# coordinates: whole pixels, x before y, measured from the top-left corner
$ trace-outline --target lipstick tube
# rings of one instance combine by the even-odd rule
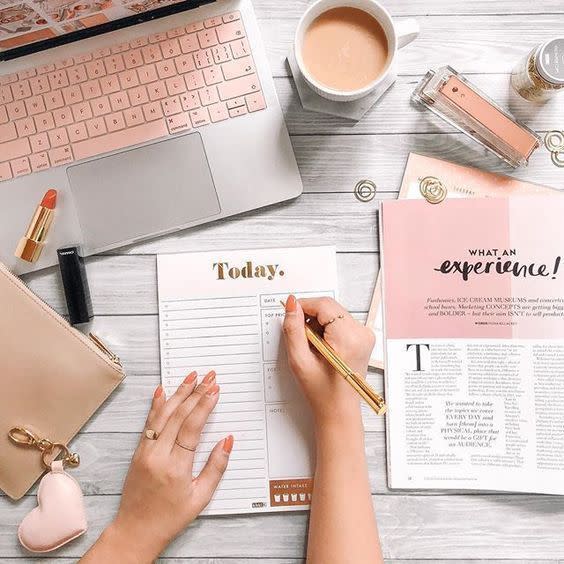
[[[25,234],[20,241],[15,252],[15,256],[25,261],[32,263],[36,262],[40,257],[50,228],[53,220],[57,197],[57,191],[53,189],[49,189],[46,193],[36,210]]]

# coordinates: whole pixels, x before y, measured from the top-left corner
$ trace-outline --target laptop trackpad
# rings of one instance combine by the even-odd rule
[[[207,218],[220,213],[220,206],[200,134],[195,133],[145,146],[70,167],[67,172],[82,230],[85,243],[92,251],[169,231],[198,220]]]

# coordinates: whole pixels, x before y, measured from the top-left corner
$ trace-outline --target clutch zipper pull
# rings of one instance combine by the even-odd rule
[[[120,367],[122,367],[121,361],[119,357],[109,349],[99,337],[92,333],[89,333],[89,338],[112,362]]]

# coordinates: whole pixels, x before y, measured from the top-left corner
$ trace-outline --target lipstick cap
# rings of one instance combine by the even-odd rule
[[[73,325],[89,322],[93,316],[91,297],[85,267],[84,260],[81,255],[79,247],[73,246],[58,249],[57,253],[70,322]]]

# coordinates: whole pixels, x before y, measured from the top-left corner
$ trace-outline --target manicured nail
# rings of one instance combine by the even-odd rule
[[[162,395],[163,389],[161,385],[158,385],[154,392],[154,398],[158,398]]]
[[[226,454],[230,454],[233,448],[234,443],[234,439],[233,435],[230,435],[224,439],[223,449]]]
[[[212,397],[216,395],[219,391],[220,388],[219,387],[216,383],[212,388],[207,391],[206,395],[210,397]]]
[[[206,376],[203,381],[204,384],[208,385],[212,383],[215,379],[216,375],[215,371],[210,371]]]
[[[296,299],[294,295],[290,295],[287,300],[286,303],[286,311],[287,313],[291,313],[296,312],[297,308],[297,303]]]
[[[191,384],[195,381],[197,377],[197,373],[196,372],[192,372],[185,378],[184,383],[185,384]]]

